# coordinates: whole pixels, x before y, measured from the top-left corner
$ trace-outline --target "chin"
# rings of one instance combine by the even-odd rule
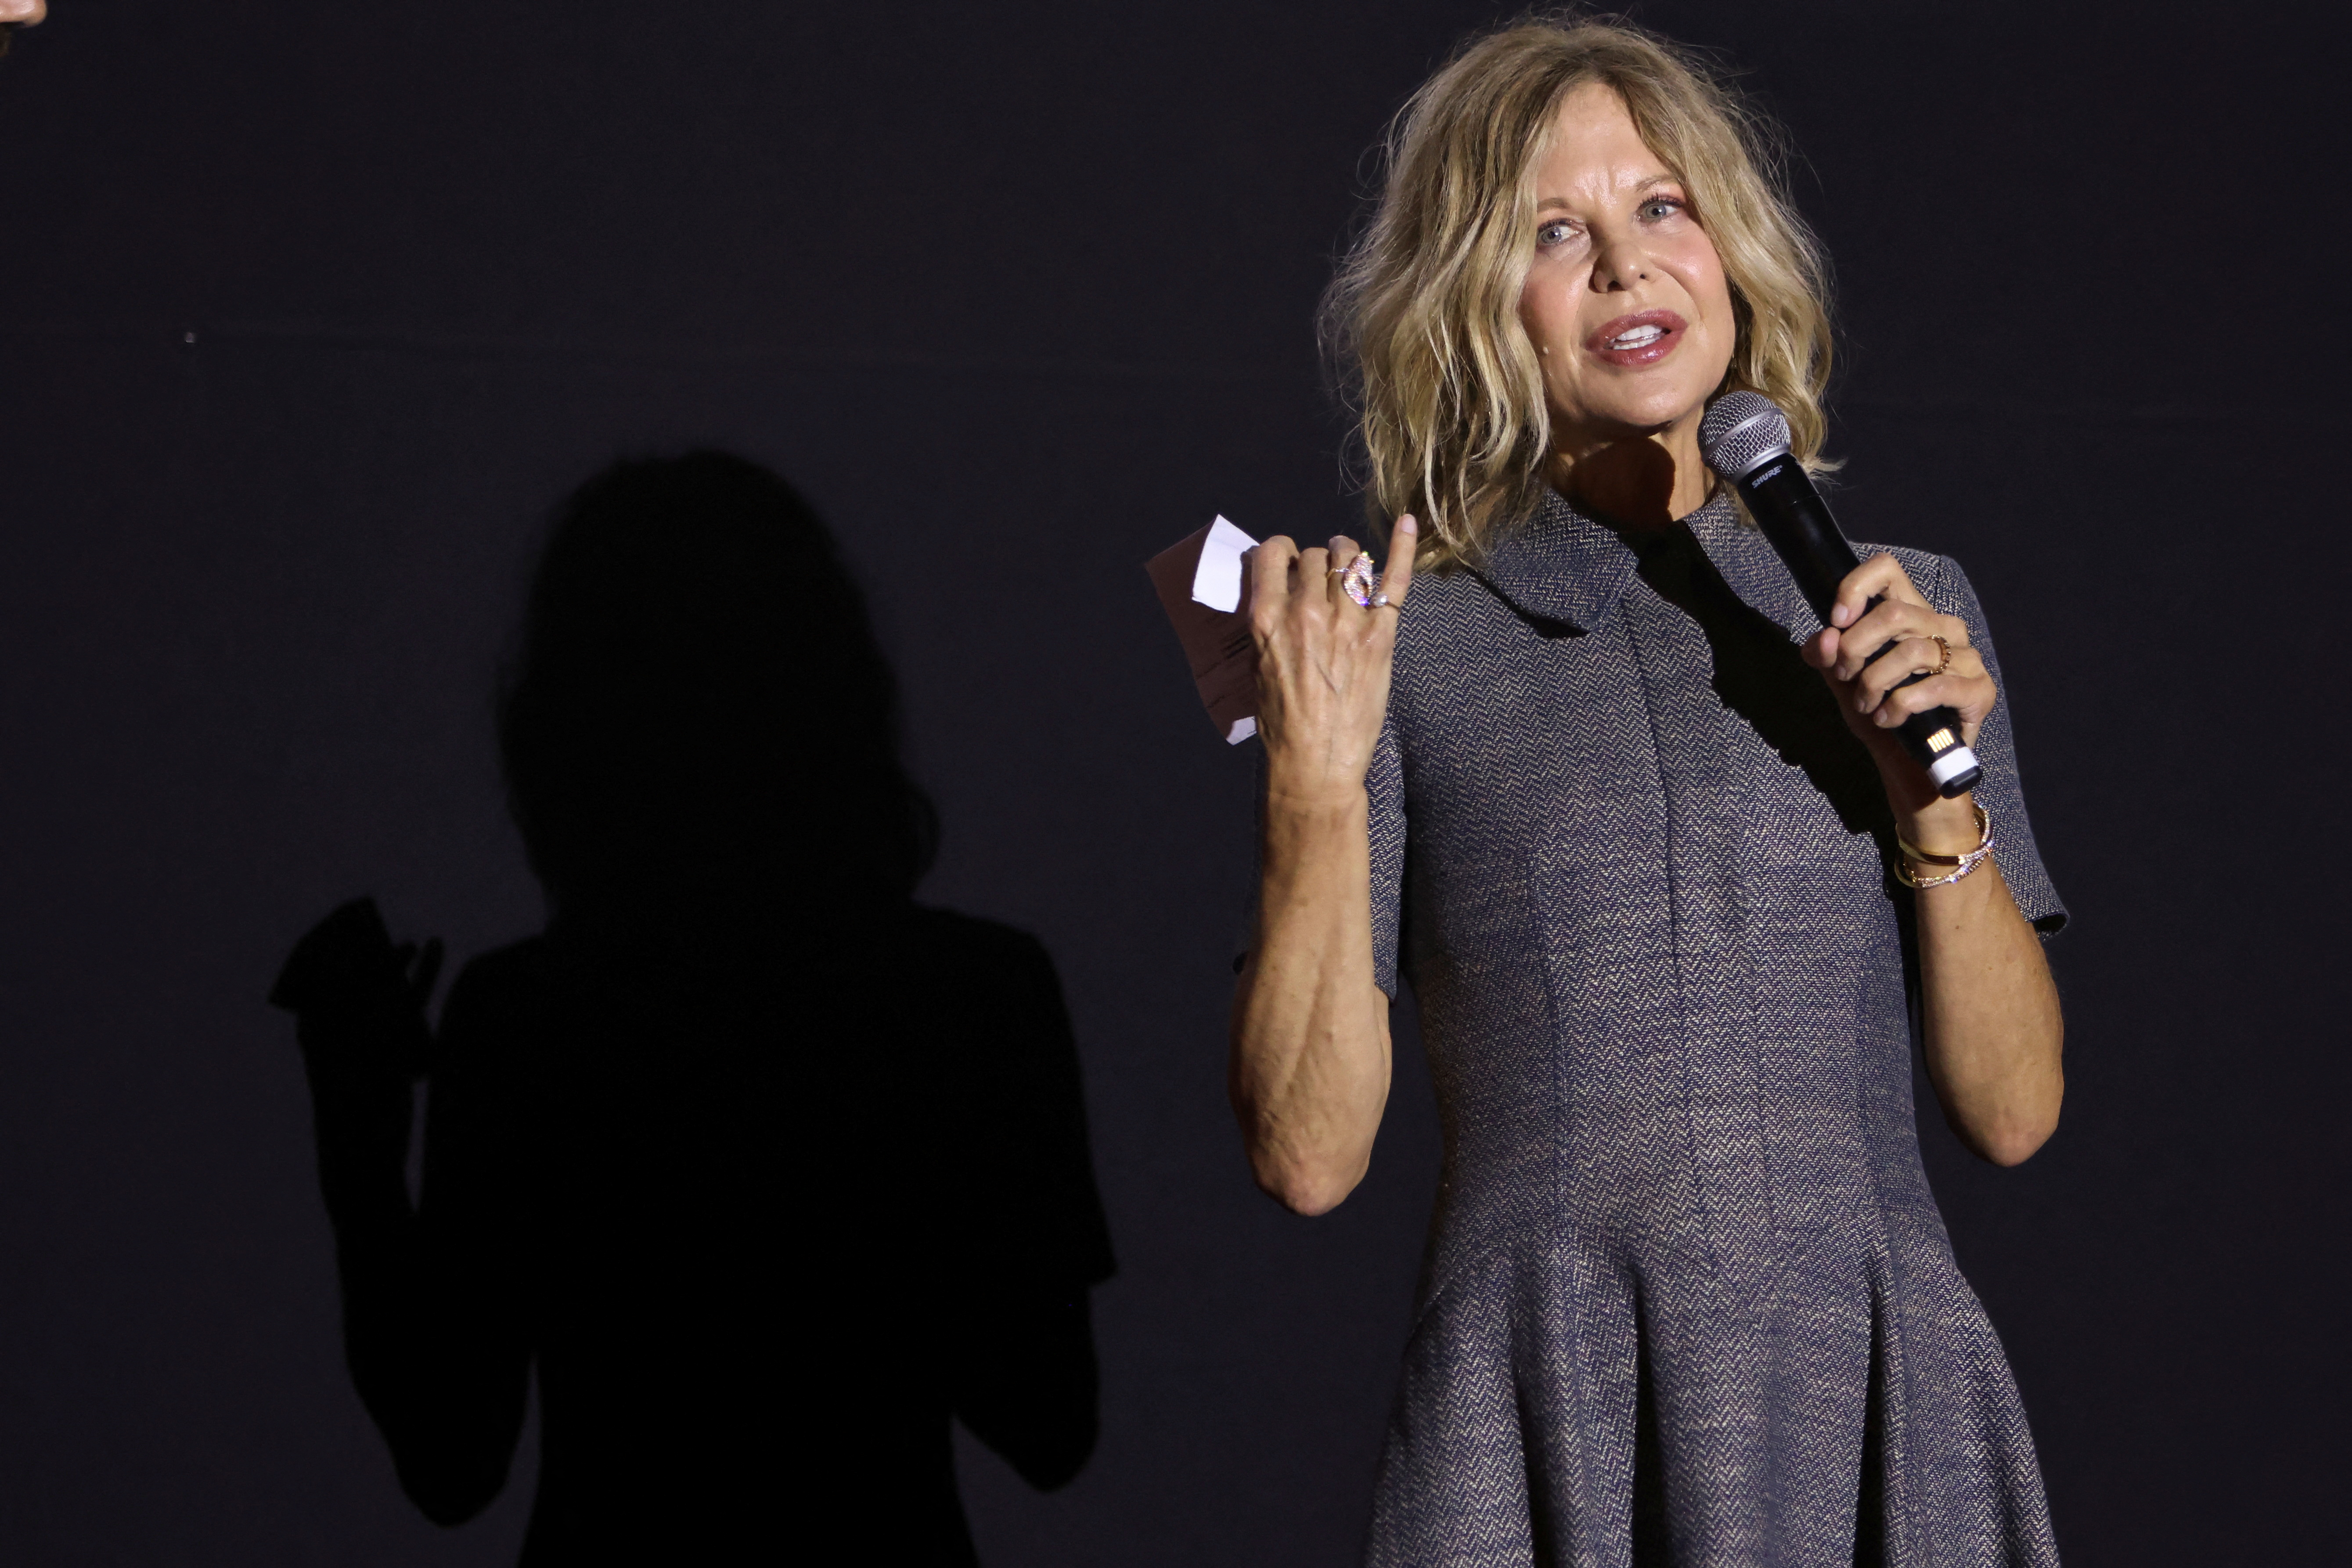
[[[1665,429],[1703,409],[1715,382],[1695,388],[1658,389],[1637,397],[1616,400],[1594,411],[1602,421],[1644,434]]]

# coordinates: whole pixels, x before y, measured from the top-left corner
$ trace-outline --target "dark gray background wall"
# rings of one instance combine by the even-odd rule
[[[1096,1463],[1066,1493],[1038,1499],[968,1442],[959,1451],[983,1552],[998,1564],[1341,1564],[1355,1549],[1435,1170],[1427,1082],[1410,1052],[1371,1180],[1329,1219],[1291,1219],[1250,1190],[1222,1100],[1225,964],[1246,868],[1247,770],[1200,716],[1139,563],[1220,509],[1254,530],[1324,533],[1351,521],[1307,320],[1385,116],[1486,5],[1467,3],[831,7],[530,0],[467,8],[67,0],[0,68],[0,1560],[32,1564],[499,1564],[517,1545],[529,1472],[488,1519],[444,1534],[409,1511],[341,1369],[330,1255],[289,1029],[259,1001],[285,946],[333,901],[373,889],[398,927],[470,953],[534,928],[540,906],[499,807],[488,719],[490,686],[545,507],[614,454],[718,442],[778,466],[819,502],[866,576],[910,694],[913,748],[949,830],[929,897],[1034,928],[1059,958],[1083,1040],[1097,1160],[1123,1266],[1098,1299],[1107,1425]],[[2077,919],[2054,951],[2071,1020],[2067,1125],[2031,1166],[1996,1174],[1922,1127],[1958,1250],[2011,1348],[2075,1564],[2315,1563],[2334,1550],[2344,1452],[2342,962],[2345,239],[2332,8],[1681,4],[1641,18],[1729,55],[1803,150],[1796,189],[1837,257],[1849,350],[1834,427],[1849,532],[1957,553],[1990,606],[2011,681],[2036,827]]]

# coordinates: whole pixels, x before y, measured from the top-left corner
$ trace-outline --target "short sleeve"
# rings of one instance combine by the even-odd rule
[[[2057,934],[2069,918],[2040,855],[2023,799],[2013,732],[2011,693],[2001,673],[1990,628],[1974,591],[1957,561],[1938,557],[1939,573],[1925,594],[1938,612],[1957,617],[1968,625],[1971,643],[2001,692],[1973,747],[1985,774],[1973,793],[1990,816],[1995,838],[1994,858],[2021,911],[2044,937]]]
[[[1370,915],[1376,984],[1392,1000],[1398,989],[1402,926],[1402,886],[1407,839],[1402,768],[1394,724],[1384,727],[1368,770]]]

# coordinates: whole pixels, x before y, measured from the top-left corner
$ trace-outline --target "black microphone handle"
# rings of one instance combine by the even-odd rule
[[[1819,619],[1827,626],[1840,584],[1861,562],[1838,527],[1809,476],[1792,457],[1785,455],[1768,460],[1737,483],[1737,488]],[[1908,716],[1896,732],[1906,751],[1933,776],[1937,757],[1965,744],[1959,715],[1948,706]],[[1981,767],[1971,765],[1937,784],[1946,799],[1963,793],[1981,779]],[[1865,662],[1874,661],[1896,645],[1891,643],[1872,653]],[[1919,671],[1898,684],[1900,687],[1929,677]],[[1873,607],[1882,601],[1874,596],[1867,604]]]

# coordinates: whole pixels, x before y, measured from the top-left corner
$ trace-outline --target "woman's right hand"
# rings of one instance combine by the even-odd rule
[[[1342,588],[1340,573],[1360,551],[1354,540],[1336,536],[1326,546],[1300,551],[1287,537],[1271,538],[1250,552],[1248,610],[1257,653],[1259,733],[1267,750],[1270,793],[1276,798],[1327,802],[1361,789],[1386,716],[1398,614],[1410,589],[1418,524],[1408,515],[1393,529],[1391,558],[1381,589],[1387,603],[1366,609],[1356,604]]]

